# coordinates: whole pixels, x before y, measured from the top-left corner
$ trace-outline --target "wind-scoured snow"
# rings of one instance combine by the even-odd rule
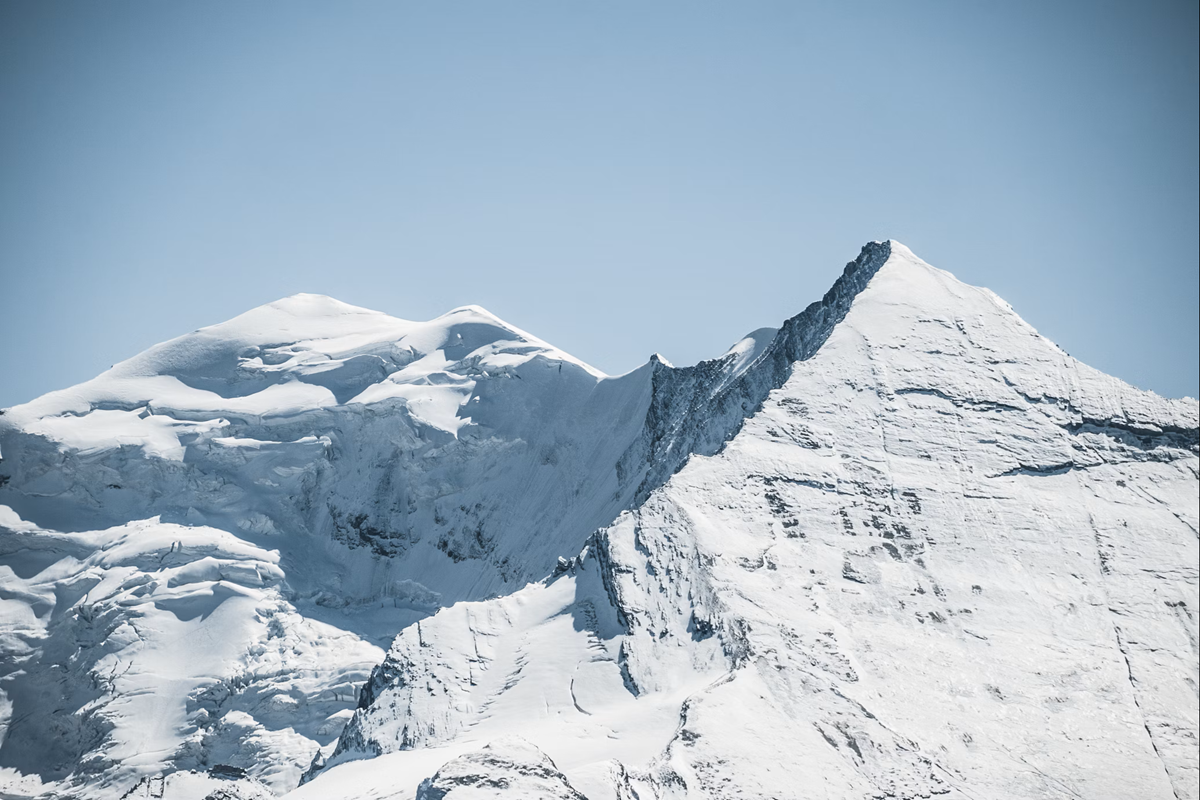
[[[81,385],[8,410],[0,419],[0,790],[12,797],[259,798],[272,793],[304,798],[564,797],[1093,798],[1197,798],[1198,404],[1144,393],[1070,359],[988,291],[966,286],[892,242],[868,244],[825,297],[777,329],[756,330],[716,360],[677,369],[658,357],[627,375],[610,378],[475,306],[410,323],[315,295],[297,295],[160,345]]]
[[[7,516],[0,523],[0,574],[4,574],[0,680],[7,702],[0,766],[50,782],[62,790],[118,797],[133,784],[181,769],[235,768],[278,791],[294,787],[320,747],[332,747],[368,674],[398,631],[455,601],[511,593],[551,571],[560,555],[576,553],[588,536],[630,504],[649,467],[641,449],[652,390],[651,365],[613,379],[476,307],[458,309],[429,322],[408,322],[315,295],[297,295],[153,348],[86,383],[7,410],[0,418],[0,500]],[[129,565],[103,557],[118,537],[141,554]],[[715,374],[734,377],[749,364],[722,357]]]
[[[586,780],[589,797],[716,797],[1195,798],[1196,790],[1197,412],[1195,401],[1166,401],[1084,367],[1040,336],[990,292],[965,286],[893,243],[889,257],[815,355],[794,364],[789,378],[716,456],[697,456],[639,507],[596,536],[583,563],[599,563],[609,602],[595,601],[599,618],[615,614],[623,630],[603,640],[610,670],[594,678],[599,688],[619,669],[649,732],[666,702],[679,702],[675,731],[664,747],[642,734],[643,755],[606,772],[556,757],[568,779]],[[514,729],[550,754],[572,747],[560,726],[568,719],[599,759],[613,750],[565,710],[534,731],[524,702],[498,721],[501,699],[461,694],[445,675],[467,682],[470,673],[450,665],[476,651],[454,642],[472,629],[457,606],[420,625],[432,649],[405,632],[373,677],[339,747],[362,755],[382,752],[380,777],[428,745],[467,740],[476,728]],[[543,697],[582,687],[576,656],[536,682]],[[337,765],[296,795],[339,797]],[[470,619],[486,619],[503,608],[499,599],[470,609]]]
[[[337,766],[355,759],[403,749],[405,757],[383,762],[394,786],[414,785],[429,775],[423,751],[436,747],[444,757],[477,748],[504,735],[518,735],[538,744],[588,797],[606,796],[614,779],[625,780],[621,764],[635,762],[669,744],[675,732],[682,702],[721,674],[680,674],[683,679],[651,697],[640,697],[631,692],[619,660],[624,628],[604,586],[605,564],[589,547],[554,577],[497,600],[458,604],[405,630],[395,641],[385,662],[371,677],[359,699],[359,710],[328,761],[317,765],[329,776],[342,774]],[[319,779],[297,792],[297,798],[320,798],[343,778]]]
[[[38,529],[0,505],[0,552],[5,570],[2,634],[5,710],[3,766],[47,780],[71,779],[68,784],[87,783],[87,796],[121,795],[133,782],[161,774],[164,762],[183,770],[257,761],[257,778],[279,789],[296,783],[300,770],[293,757],[318,741],[336,736],[345,720],[345,707],[382,651],[357,636],[313,618],[304,619],[286,598],[278,552],[255,547],[234,534],[208,527],[169,524],[153,518],[101,531],[66,534]]]
[[[8,411],[13,423],[74,449],[89,451],[114,443],[152,448],[150,454],[168,452],[181,457],[183,444],[178,437],[197,433],[184,423],[212,411],[243,420],[281,417],[354,402],[369,405],[395,398],[408,402],[415,417],[453,435],[471,419],[459,410],[479,374],[503,374],[538,355],[571,365],[599,379],[602,373],[474,306],[461,307],[427,323],[405,321],[318,295],[300,294],[257,308],[224,323],[204,328],[155,347],[78,386],[49,394]],[[173,425],[179,426],[172,446],[162,447]]]

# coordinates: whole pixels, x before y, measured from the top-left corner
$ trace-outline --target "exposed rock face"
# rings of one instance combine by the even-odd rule
[[[521,797],[530,800],[587,800],[584,796],[574,789],[550,759],[536,747],[516,737],[507,737],[488,744],[480,750],[458,757],[443,765],[433,777],[422,782],[416,794],[417,800],[489,800],[493,798]]]
[[[597,537],[567,574],[500,600],[449,608],[398,638],[342,738],[382,753],[444,745],[468,734],[519,725],[592,797],[620,796],[622,781],[653,797],[1197,797],[1197,405],[1146,394],[1077,363],[1036,333],[991,293],[962,285],[894,244],[889,257],[813,357],[799,362],[725,447],[711,457],[697,457]],[[621,739],[654,747],[656,758],[623,760]],[[614,757],[628,770],[620,781],[593,766]],[[519,708],[541,708],[541,724],[517,719]],[[614,732],[616,741],[596,743],[595,726]],[[593,742],[582,755],[569,742]]]
[[[408,322],[315,295],[297,295],[157,346],[84,384],[46,396],[0,415],[0,500],[14,511],[0,534],[6,564],[13,570],[9,638],[0,643],[14,704],[0,765],[77,786],[123,786],[141,778],[228,761],[279,790],[295,784],[304,765],[341,730],[360,685],[396,632],[447,604],[510,592],[549,573],[561,555],[579,551],[587,537],[679,469],[693,448],[714,452],[784,376],[780,366],[797,324],[696,367],[677,370],[655,361],[613,379],[476,307],[464,307],[427,323]],[[808,339],[819,340],[886,255],[887,244],[872,244],[826,299],[800,316]],[[166,641],[216,636],[221,645],[171,667],[155,701],[171,706],[167,726],[142,725],[147,684],[159,680],[150,668]],[[115,562],[105,551],[118,545],[129,557]],[[142,764],[130,753],[160,753]]]
[[[155,800],[169,798],[195,798],[199,800],[270,800],[274,795],[261,784],[246,777],[243,771],[236,768],[218,766],[207,772],[180,771],[165,775],[144,778],[124,795],[120,800]]]
[[[784,383],[794,363],[812,357],[843,318],[857,295],[864,289],[891,253],[891,242],[873,242],[866,245],[820,302],[814,302],[800,314],[788,320],[772,337],[761,336],[750,348],[736,347],[724,357],[679,369],[671,366],[652,358],[652,393],[641,436],[622,457],[619,467],[623,473],[636,472],[639,466],[646,471],[633,501],[640,504],[693,454],[714,455],[738,431],[748,416],[758,411],[770,392]]]
[[[1026,798],[1197,798],[1198,412],[1195,400],[1162,400],[1080,365],[1030,328],[1001,300],[926,265],[897,243],[870,243],[823,300],[775,330],[756,331],[720,358],[678,370],[659,360],[612,379],[474,307],[416,324],[313,296],[291,298],[159,346],[80,387],[52,394],[0,416],[0,723],[0,793],[115,798],[140,786],[174,800],[292,790],[300,798],[387,796],[635,797]]]
[[[820,785],[829,796],[1196,797],[1197,453],[1195,403],[1164,401],[1081,366],[1023,324],[1004,303],[896,251],[817,355],[802,364],[718,457],[694,460],[647,503],[608,530],[616,599],[629,623],[621,660],[640,691],[660,691],[691,669],[709,669],[713,656],[695,644],[697,631],[713,631],[727,660],[729,679],[687,700],[680,731],[650,774],[665,795],[734,796],[734,788],[761,796],[789,796],[796,785]]]

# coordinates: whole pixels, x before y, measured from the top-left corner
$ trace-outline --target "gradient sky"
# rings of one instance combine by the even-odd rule
[[[631,370],[657,350],[678,365],[714,356],[751,329],[776,324],[820,297],[867,239],[898,238],[929,262],[995,291],[1072,355],[1141,387],[1172,396],[1198,393],[1198,149],[1197,2],[780,2],[171,2],[0,1],[0,407],[79,382],[151,345],[297,291],[317,292],[414,320],[474,302],[612,374]]]

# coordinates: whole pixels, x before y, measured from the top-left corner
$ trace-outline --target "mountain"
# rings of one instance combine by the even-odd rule
[[[869,243],[822,300],[776,329],[757,330],[717,359],[679,370],[659,359],[612,378],[474,306],[411,323],[314,295],[297,295],[160,345],[73,389],[53,393],[0,415],[0,720],[0,792],[6,796],[331,797],[775,797],[888,798],[1197,797],[1198,403],[1156,397],[1079,364],[1029,327],[1000,299],[925,264],[897,242]]]

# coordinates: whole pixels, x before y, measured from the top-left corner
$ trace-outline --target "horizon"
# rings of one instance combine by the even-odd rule
[[[192,333],[220,326],[260,309],[278,305],[295,298],[319,298],[331,301],[355,310],[382,314],[398,321],[419,324],[431,322],[461,311],[476,311],[493,318],[507,327],[515,329],[519,333],[531,336],[555,348],[574,360],[604,375],[605,379],[623,377],[641,368],[655,359],[665,360],[668,366],[674,368],[687,368],[703,362],[719,359],[734,346],[757,333],[767,330],[777,333],[784,323],[802,313],[810,303],[820,302],[820,298],[815,299],[784,319],[778,320],[776,324],[760,326],[731,341],[727,348],[703,357],[693,362],[678,364],[665,357],[660,351],[654,350],[642,361],[618,372],[603,370],[548,340],[517,322],[504,318],[478,303],[468,303],[460,305],[424,320],[398,317],[382,309],[348,303],[334,296],[317,292],[299,291],[245,310],[229,318],[208,324],[167,338],[151,347],[185,337]],[[926,266],[946,274],[963,285],[972,288],[993,291],[988,287],[971,284],[961,280],[952,270],[943,269],[927,262],[905,244],[893,238],[874,240],[865,244],[863,248],[872,243],[887,243],[891,246],[898,245]],[[110,369],[123,362],[137,357],[147,351],[143,350],[111,365]],[[1046,337],[1070,358],[1075,358],[1055,341]],[[1168,399],[1197,399],[1192,394],[1173,398],[1161,394]],[[1017,308],[1012,309],[1020,319],[1028,324]],[[1009,302],[1002,296],[993,292],[1002,302]],[[1034,329],[1039,335],[1043,335],[1034,325]],[[3,408],[11,408],[22,403],[18,403]],[[852,259],[846,266],[853,264]],[[1143,390],[1157,394],[1152,390]],[[31,398],[30,402],[39,398]]]

